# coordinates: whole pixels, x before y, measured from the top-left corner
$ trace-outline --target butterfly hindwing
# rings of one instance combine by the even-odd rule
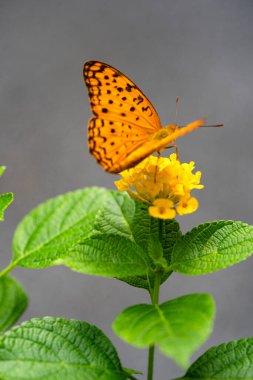
[[[123,167],[129,155],[141,146],[147,141],[147,136],[139,131],[133,135],[131,134],[132,128],[130,124],[125,125],[122,121],[109,121],[105,119],[95,118],[90,119],[88,132],[89,148],[90,152],[101,166],[107,171],[113,173],[117,173],[123,170]]]

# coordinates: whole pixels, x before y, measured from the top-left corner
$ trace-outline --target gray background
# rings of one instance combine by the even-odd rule
[[[5,223],[1,225],[1,266],[5,266],[10,259],[12,235],[16,225],[27,212],[41,202],[60,193],[92,185],[98,185],[112,188],[115,177],[104,172],[88,153],[86,139],[86,124],[91,115],[82,76],[82,64],[89,59],[102,60],[118,68],[132,78],[151,100],[158,111],[164,124],[172,121],[176,96],[181,95],[179,124],[205,117],[209,123],[224,122],[224,129],[204,129],[182,139],[179,143],[182,160],[195,160],[202,173],[205,187],[198,195],[201,205],[198,212],[180,219],[184,231],[201,222],[217,219],[233,219],[253,223],[252,176],[253,109],[252,103],[253,72],[253,1],[229,0],[125,1],[119,0],[97,1],[70,1],[0,0],[0,163],[7,165],[8,170],[1,180],[1,192],[14,191],[16,201],[9,209]],[[87,320],[101,327],[116,345],[124,366],[146,371],[146,353],[127,346],[114,336],[110,327],[112,320],[124,307],[149,300],[144,292],[112,279],[87,276],[73,272],[62,266],[43,270],[16,269],[14,274],[25,286],[30,296],[30,305],[22,320],[47,315]],[[245,262],[221,272],[199,277],[174,276],[161,288],[161,301],[192,292],[211,292],[217,303],[217,314],[214,333],[200,352],[213,345],[224,341],[253,335],[252,314],[252,282],[253,260]],[[156,379],[167,379],[183,373],[173,362],[158,354],[155,369]]]

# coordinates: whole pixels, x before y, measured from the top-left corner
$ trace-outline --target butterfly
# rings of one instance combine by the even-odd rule
[[[174,143],[176,139],[189,133],[203,125],[204,120],[197,120],[181,128],[176,125],[169,125],[162,127],[160,119],[154,107],[148,99],[136,85],[125,75],[115,68],[105,63],[97,61],[89,61],[85,63],[83,72],[84,76],[84,80],[87,87],[92,111],[94,116],[89,122],[88,131],[88,142],[90,152],[96,160],[107,172],[114,173],[118,173],[122,171],[133,167],[150,155],[155,152],[160,153],[161,150]]]

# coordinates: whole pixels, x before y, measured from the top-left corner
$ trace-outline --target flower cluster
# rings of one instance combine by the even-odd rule
[[[114,182],[119,191],[127,191],[131,197],[140,201],[150,204],[149,210],[149,214],[154,217],[164,219],[169,219],[174,218],[176,214],[181,215],[188,214],[196,211],[198,207],[198,203],[197,199],[191,196],[190,192],[194,189],[202,189],[204,186],[200,184],[201,172],[191,173],[195,167],[195,162],[185,163],[181,163],[178,159],[176,154],[171,154],[169,158],[150,156],[144,160],[134,168],[126,170],[120,173],[123,178]]]

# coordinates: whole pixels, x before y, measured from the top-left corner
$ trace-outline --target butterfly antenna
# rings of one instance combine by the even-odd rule
[[[206,127],[222,127],[225,125],[223,124],[213,124],[209,125],[202,125],[200,126],[201,128]]]
[[[178,117],[179,103],[179,99],[180,99],[178,95],[176,98],[176,105],[174,117],[174,123],[172,124],[176,125],[177,117]]]

